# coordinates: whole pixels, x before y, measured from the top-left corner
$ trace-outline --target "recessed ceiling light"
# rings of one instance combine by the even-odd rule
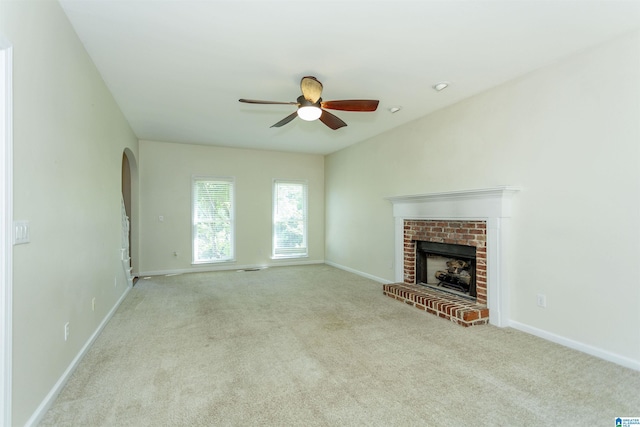
[[[440,82],[436,84],[432,87],[437,91],[441,91],[449,86],[449,83],[447,82]]]
[[[400,106],[393,106],[388,109],[391,113],[395,113],[401,110],[403,108]]]

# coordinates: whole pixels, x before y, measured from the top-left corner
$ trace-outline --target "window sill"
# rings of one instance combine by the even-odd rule
[[[298,259],[307,258],[309,257],[308,254],[304,254],[306,255],[281,255],[271,256],[271,259],[274,260],[279,260],[284,259],[282,260],[293,259]]]
[[[237,261],[234,259],[230,259],[232,260],[209,261],[204,261],[194,262],[192,261],[191,265],[195,266],[202,265],[212,265],[229,264],[233,264]]]

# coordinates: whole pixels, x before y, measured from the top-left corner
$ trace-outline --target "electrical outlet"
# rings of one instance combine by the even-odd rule
[[[64,340],[67,341],[69,337],[70,329],[70,325],[68,321],[64,326]]]
[[[546,308],[547,304],[546,299],[546,295],[542,294],[538,294],[537,297],[537,304],[539,307]]]
[[[92,298],[92,311],[95,311],[95,298],[96,297]]]

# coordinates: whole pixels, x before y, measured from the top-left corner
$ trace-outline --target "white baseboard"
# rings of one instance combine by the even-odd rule
[[[126,290],[114,306],[100,324],[96,330],[91,336],[53,387],[26,423],[25,427],[35,426],[40,422],[63,388],[75,370],[94,342],[101,333],[131,289],[131,287],[127,287]]]
[[[383,284],[389,284],[394,282],[379,277],[350,268],[330,261],[325,261],[325,264],[329,265],[336,268],[370,279]]]
[[[282,261],[276,261],[261,265],[217,265],[213,266],[209,265],[204,267],[195,267],[183,269],[158,270],[152,271],[147,271],[139,273],[137,277],[168,275],[182,274],[200,272],[226,271],[233,270],[239,270],[259,268],[268,268],[286,266],[298,266],[305,265],[326,264],[339,269],[350,272],[355,274],[375,281],[384,284],[392,283],[394,282],[360,271],[332,262],[323,260],[313,261],[290,261],[284,260]]]
[[[191,273],[220,271],[239,270],[261,268],[268,268],[286,266],[299,266],[304,265],[325,264],[324,260],[311,261],[307,260],[299,261],[284,260],[282,261],[273,261],[268,263],[257,265],[259,264],[246,265],[228,264],[210,265],[194,267],[182,269],[156,270],[146,271],[138,273],[137,277],[151,276],[170,275]]]
[[[561,345],[596,357],[640,372],[640,361],[632,359],[595,347],[561,336],[524,324],[511,320],[508,326],[513,328]]]

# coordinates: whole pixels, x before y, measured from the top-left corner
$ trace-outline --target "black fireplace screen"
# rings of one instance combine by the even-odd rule
[[[472,246],[422,241],[416,241],[416,284],[431,284],[455,290],[475,297],[476,293],[475,267],[476,261],[476,248]]]

